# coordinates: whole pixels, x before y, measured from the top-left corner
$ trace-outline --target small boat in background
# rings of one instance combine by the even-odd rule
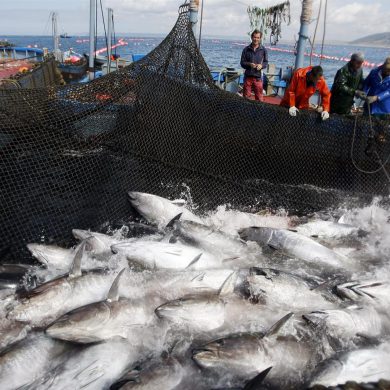
[[[71,49],[70,49],[62,54],[62,58],[59,62],[58,67],[63,77],[66,82],[76,81],[80,79],[85,75],[87,68],[87,61],[85,57],[75,52]]]
[[[65,38],[65,39],[69,38],[73,38],[66,33],[64,33],[60,35],[60,38]]]

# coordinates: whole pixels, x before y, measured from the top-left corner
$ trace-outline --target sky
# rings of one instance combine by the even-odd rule
[[[59,32],[66,32],[70,35],[88,34],[89,12],[89,0],[0,0],[0,35],[26,35],[51,35],[51,27],[49,20],[50,11],[56,11],[58,15]],[[328,6],[326,30],[326,41],[342,41],[347,42],[374,33],[390,31],[390,0],[328,0]],[[176,21],[178,6],[185,0],[102,0],[104,12],[108,6],[114,9],[115,28],[117,33],[158,34],[166,35],[170,30]],[[255,5],[259,7],[264,7],[277,4],[284,0],[204,0],[203,36],[222,36],[246,39],[250,27],[247,12],[247,5]],[[283,25],[282,30],[283,41],[295,41],[299,27],[299,19],[301,8],[301,0],[290,0],[292,20],[290,26]],[[316,17],[320,0],[314,0],[313,18]],[[322,38],[322,22],[318,34]],[[103,32],[101,19],[99,31]],[[315,22],[311,26],[311,35],[313,31]]]

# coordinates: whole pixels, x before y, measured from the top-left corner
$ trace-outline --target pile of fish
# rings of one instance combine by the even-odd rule
[[[194,214],[182,200],[171,201],[151,194],[131,192],[128,199],[143,219],[110,234],[74,229],[73,234],[80,244],[70,249],[38,243],[28,244],[28,248],[39,265],[1,265],[0,271],[0,389],[7,389],[285,389],[302,389],[318,385],[333,386],[351,381],[366,383],[390,379],[390,228],[388,224],[389,212],[374,204],[363,209],[347,210],[340,221],[331,213],[301,218],[286,215],[252,214],[222,208],[201,216]]]

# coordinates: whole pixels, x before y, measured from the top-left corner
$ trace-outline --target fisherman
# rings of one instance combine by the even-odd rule
[[[317,107],[316,110],[321,113],[322,120],[326,120],[329,118],[330,100],[330,92],[323,76],[323,70],[321,66],[308,66],[310,67],[296,69],[294,73],[290,84],[285,93],[280,105],[287,107],[289,107],[289,114],[292,116],[296,116],[300,109],[308,109],[312,108],[309,102],[310,97],[318,90],[322,100],[322,105]]]
[[[367,94],[365,110],[366,114],[370,108],[371,114],[381,119],[390,119],[390,57],[388,57],[382,65],[372,70],[366,79],[363,88]]]
[[[263,101],[263,92],[262,69],[266,69],[268,65],[268,54],[266,48],[261,43],[262,33],[258,30],[254,30],[251,35],[252,43],[243,49],[241,60],[241,65],[245,70],[243,96],[247,98],[251,96],[253,87],[255,95],[255,100]]]
[[[363,75],[362,66],[364,62],[364,55],[359,52],[357,53],[353,53],[349,62],[337,71],[331,91],[330,112],[345,115],[350,114],[352,106],[354,102],[354,97],[364,99],[367,95],[362,91],[363,85]]]

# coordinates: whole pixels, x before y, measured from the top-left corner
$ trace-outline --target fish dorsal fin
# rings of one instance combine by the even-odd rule
[[[194,266],[199,260],[203,254],[204,253],[201,253],[195,257],[187,266],[186,268],[185,266],[185,270],[188,270],[194,268]]]
[[[258,374],[257,376],[252,379],[245,385],[244,390],[256,390],[260,389],[260,386],[272,368],[272,366],[271,366]]]
[[[173,228],[176,221],[179,221],[183,213],[180,213],[175,216],[175,217],[170,220],[166,226],[166,228]]]
[[[234,292],[234,289],[238,275],[237,272],[231,272],[233,273],[229,275],[222,285],[218,293],[218,294],[220,297],[224,297],[230,295]]]
[[[87,239],[82,241],[80,245],[76,248],[75,254],[72,265],[71,266],[69,274],[69,277],[72,278],[78,277],[82,275],[81,269],[81,265],[82,259],[84,256],[85,251],[88,244]]]
[[[268,338],[277,335],[280,330],[288,321],[293,315],[292,311],[279,320],[270,328],[269,329],[264,336],[264,337]]]
[[[118,301],[119,297],[119,284],[121,277],[126,269],[127,268],[123,268],[118,274],[114,280],[108,293],[107,297],[107,301],[109,302]]]
[[[290,228],[287,228],[289,229],[285,229],[291,232],[298,233],[298,230]]]
[[[186,203],[186,201],[182,199],[176,199],[171,201],[170,202],[174,205],[175,205],[179,207],[183,207]]]

